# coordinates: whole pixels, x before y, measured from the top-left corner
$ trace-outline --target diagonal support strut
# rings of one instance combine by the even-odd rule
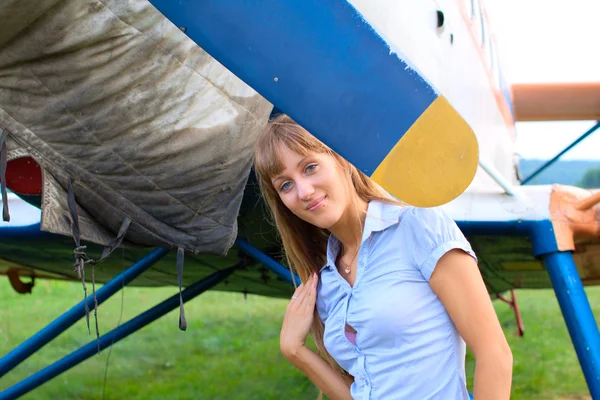
[[[569,151],[575,146],[598,129],[600,128],[600,121],[597,121],[597,123],[584,133],[577,139],[568,146],[554,157],[550,160],[545,163],[527,177],[522,180],[521,185],[525,185],[526,184],[550,166],[563,155]]]
[[[41,370],[0,393],[0,399],[7,400],[16,399],[82,362],[98,352],[98,346],[101,351],[112,344],[121,340],[178,307],[180,303],[180,294],[177,293],[159,304],[100,337],[99,343],[94,340],[51,365]],[[226,279],[238,267],[236,266],[227,269],[218,271],[186,288],[181,294],[183,302],[187,302]]]
[[[85,306],[87,302],[88,308],[94,308],[94,300],[93,295],[89,295],[87,298],[76,305],[35,334],[9,353],[0,359],[0,378],[13,369],[37,351],[55,338],[79,320],[85,315]],[[149,268],[169,252],[165,249],[156,249],[151,252],[120,274],[115,277],[96,292],[96,297],[99,305],[102,303]]]
[[[295,286],[299,286],[301,282],[300,278],[295,274],[275,260],[267,255],[263,252],[255,247],[244,239],[239,238],[236,239],[236,243],[241,250],[277,274],[280,278]]]

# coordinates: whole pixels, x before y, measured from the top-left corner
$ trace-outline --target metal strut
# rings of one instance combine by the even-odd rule
[[[524,185],[530,181],[550,166],[563,155],[599,128],[600,128],[600,121],[597,121],[597,123],[572,143],[550,160],[545,163],[532,173],[526,178],[522,180],[521,185]]]
[[[41,370],[0,393],[0,400],[11,400],[21,396],[38,387],[53,378],[66,371],[97,353],[99,345],[100,351],[135,332],[178,307],[180,303],[180,294],[178,293],[99,338],[99,343],[94,340],[51,365]],[[227,269],[218,271],[186,288],[181,294],[184,303],[194,298],[227,278],[238,266],[235,266]]]
[[[299,286],[301,282],[300,278],[296,274],[292,274],[290,270],[252,245],[244,239],[238,238],[235,242],[241,250],[253,258],[258,262],[264,265],[275,273],[281,278],[292,285]]]
[[[600,333],[591,308],[578,271],[570,251],[563,251],[559,248],[551,220],[542,220],[535,224],[531,225],[530,232],[534,255],[542,260],[548,273],[584,375],[588,387],[593,399],[600,399]]]
[[[570,335],[591,395],[593,399],[600,399],[600,333],[571,253],[560,251],[541,255],[551,280]]]
[[[509,301],[502,293],[497,293],[496,298],[509,305],[513,311],[515,315],[515,317],[517,328],[515,335],[524,336],[524,332],[525,330],[523,320],[521,316],[519,307],[517,301],[516,297],[516,293],[514,289],[511,289],[510,292],[511,297]]]
[[[42,329],[9,353],[0,359],[0,378],[10,371],[82,318],[85,314],[86,301],[88,308],[94,308],[94,300],[93,295],[89,295],[85,300],[83,300]],[[102,303],[149,268],[169,252],[165,249],[156,249],[145,256],[126,270],[114,278],[97,291],[96,296],[99,305]]]

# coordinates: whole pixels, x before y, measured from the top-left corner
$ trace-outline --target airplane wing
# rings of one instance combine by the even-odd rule
[[[16,291],[21,285],[16,280],[24,284],[30,283],[32,278],[80,281],[74,266],[73,239],[67,236],[41,231],[41,210],[12,193],[8,196],[11,213],[11,222],[0,224],[0,275],[7,275]],[[188,286],[219,270],[224,270],[233,266],[237,267],[234,273],[225,281],[217,285],[212,289],[277,297],[289,297],[295,288],[235,247],[224,256],[204,254],[200,255],[187,255],[185,261],[185,272],[183,276],[183,286]],[[151,252],[151,248],[143,247],[137,248],[129,247],[119,249],[101,263],[95,266],[95,283],[106,283]],[[147,287],[166,286],[177,286],[176,252],[170,252],[133,281],[130,285]],[[241,213],[243,219],[242,227],[257,232],[268,231],[268,227],[252,208],[252,204],[245,204]],[[266,255],[272,253],[275,258],[280,249],[269,243],[263,244],[258,236],[252,241],[259,244]],[[85,242],[89,256],[99,255],[104,247],[90,242]],[[91,268],[87,267],[86,281],[91,282]]]
[[[571,83],[527,83],[515,84],[511,85],[512,97],[514,108],[515,117],[517,121],[550,121],[569,120],[573,121],[582,120],[600,120],[600,82],[575,82]]]

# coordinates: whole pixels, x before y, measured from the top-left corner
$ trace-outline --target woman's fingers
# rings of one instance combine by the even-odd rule
[[[290,351],[304,345],[313,320],[316,295],[316,283],[318,279],[314,273],[295,290],[294,294],[288,304],[284,318],[280,336],[280,346],[284,352]]]
[[[294,296],[297,296],[298,293],[304,289],[302,288],[306,285],[305,284],[304,282],[300,284],[296,289],[294,293]]]
[[[311,309],[314,308],[316,297],[316,286],[315,282],[317,278],[314,273],[306,280],[305,285],[302,290],[298,293],[297,297],[294,301],[297,307],[301,307],[304,311],[309,308]]]
[[[295,295],[294,303],[299,305],[303,303],[309,292],[308,289],[312,288],[311,287],[312,275],[307,281],[303,283],[302,287]]]
[[[301,305],[304,300],[306,296],[306,292],[307,291],[303,290],[296,294],[294,299],[292,299],[292,303],[296,305]]]
[[[307,310],[312,312],[314,308],[316,301],[316,287],[318,283],[318,276],[314,272],[310,279],[307,283],[305,290],[307,292],[306,299],[303,304]]]
[[[316,297],[316,282],[317,278],[314,272],[309,278],[298,287],[294,293],[290,302],[290,305],[293,304],[297,306],[314,304],[314,297]],[[310,297],[313,297],[312,301],[311,301]]]
[[[293,294],[291,300],[296,299],[301,292],[303,291],[305,286],[306,286],[306,282],[302,282],[296,289]]]

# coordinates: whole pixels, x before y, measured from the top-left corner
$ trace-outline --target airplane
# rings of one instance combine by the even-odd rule
[[[179,306],[179,329],[186,330],[183,303],[210,289],[288,298],[300,280],[285,265],[277,235],[267,217],[252,171],[250,150],[257,133],[270,117],[283,111],[397,197],[411,205],[441,207],[453,217],[474,248],[490,295],[509,302],[524,334],[514,291],[520,288],[554,288],[592,397],[600,399],[600,334],[582,286],[600,283],[600,191],[559,185],[529,185],[530,179],[563,155],[563,151],[528,178],[520,176],[514,127],[518,121],[600,120],[600,83],[509,85],[503,77],[497,45],[481,0],[441,0],[434,2],[367,0],[337,0],[326,5],[310,0],[248,2],[243,0],[173,2],[165,0],[90,1],[10,0],[0,11],[0,19],[7,22],[0,30],[0,173],[4,222],[0,223],[0,270],[19,294],[35,291],[35,279],[81,280],[84,300],[0,359],[0,378],[82,318],[90,326],[90,313],[124,285],[180,287],[174,296],[0,393],[0,399],[18,398]],[[122,272],[122,260],[110,256],[119,247],[132,267]],[[599,121],[565,151],[600,128]]]

